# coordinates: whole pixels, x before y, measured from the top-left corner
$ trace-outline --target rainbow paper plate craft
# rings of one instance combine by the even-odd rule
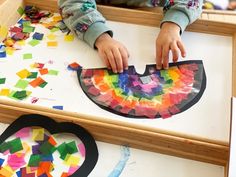
[[[167,118],[184,111],[188,109],[198,102],[204,92],[206,85],[206,77],[203,64],[201,60],[191,60],[174,63],[170,63],[169,69],[165,70],[156,70],[155,65],[147,65],[144,74],[139,74],[137,73],[134,66],[129,66],[128,70],[121,73],[116,74],[105,68],[86,69],[80,68],[77,72],[79,82],[85,94],[96,104],[103,109],[122,116],[132,118]]]
[[[2,134],[0,137],[0,177],[87,177],[96,165],[98,158],[98,150],[94,138],[82,127],[76,124],[68,122],[62,122],[58,123],[48,117],[40,115],[33,114],[31,115],[24,115],[15,120]]]

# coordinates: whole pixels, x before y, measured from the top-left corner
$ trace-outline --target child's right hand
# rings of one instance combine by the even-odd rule
[[[229,2],[229,4],[227,8],[227,9],[231,10],[235,10],[236,8],[236,1],[231,1],[233,2]]]
[[[156,63],[157,69],[163,69],[161,68],[168,69],[169,65],[169,51],[171,51],[172,52],[173,62],[177,62],[179,57],[180,52],[181,54],[181,56],[184,57],[186,56],[186,51],[183,43],[182,42],[180,35],[180,28],[177,24],[170,22],[164,22],[159,33],[156,42]]]
[[[114,73],[118,73],[116,72],[122,73],[124,69],[128,69],[128,59],[129,55],[128,51],[124,45],[117,41],[112,38],[109,34],[105,33],[103,33],[103,34],[99,36],[95,42],[95,46],[97,47],[99,55],[104,61],[109,70],[111,68]]]

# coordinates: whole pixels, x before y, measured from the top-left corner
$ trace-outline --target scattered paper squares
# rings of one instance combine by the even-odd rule
[[[6,78],[0,78],[0,84],[5,84]]]
[[[58,42],[56,41],[49,41],[48,43],[47,41],[47,46],[50,47],[57,47],[58,46]]]
[[[15,86],[17,88],[25,89],[28,85],[30,83],[26,80],[18,80],[18,81]]]
[[[6,89],[1,89],[0,94],[0,96],[8,96],[10,93],[10,89],[4,88]]]
[[[44,139],[44,129],[42,128],[38,128],[36,129],[37,128],[33,129],[32,136],[32,140],[37,141],[43,141]]]
[[[7,35],[8,33],[8,28],[5,26],[0,26],[0,38],[4,39]]]
[[[41,75],[49,74],[48,73],[48,69],[46,68],[42,68],[44,69],[40,69],[39,71]]]
[[[39,87],[43,88],[49,83],[45,82],[41,84],[40,83]]]
[[[38,40],[34,39],[28,42],[28,44],[29,44],[33,47],[39,44],[41,42]]]
[[[73,41],[74,39],[74,35],[70,34],[69,35],[65,35],[64,37],[64,41],[69,42]]]
[[[53,21],[57,22],[62,20],[62,17],[60,16],[54,16],[53,19]]]
[[[70,70],[76,71],[81,67],[78,63],[74,62],[70,64],[69,64],[67,68]]]
[[[31,75],[31,73],[26,69],[24,69],[16,73],[21,79],[27,78],[27,77]]]
[[[12,98],[14,98],[18,100],[22,100],[28,97],[31,93],[31,92],[24,90],[20,91],[12,91],[12,93],[10,93],[9,97]]]
[[[32,54],[31,53],[27,53],[23,55],[23,59],[32,59]]]
[[[44,83],[45,81],[40,77],[38,77],[29,83],[31,86],[35,88],[36,87]]]
[[[31,72],[29,76],[26,78],[30,79],[37,78],[38,72]]]
[[[46,37],[50,40],[55,40],[56,39],[56,35],[55,35],[52,33],[51,33]]]
[[[24,13],[24,9],[20,6],[17,10],[17,12],[20,14],[18,15],[23,15]]]
[[[33,35],[33,39],[40,40],[42,40],[44,35],[45,34],[41,33],[35,32]]]
[[[6,47],[6,54],[9,55],[13,55],[13,54],[15,50],[14,48],[10,47]]]
[[[29,33],[34,32],[35,28],[35,27],[30,26],[26,26],[24,27],[23,28],[23,32],[25,33]]]
[[[53,106],[54,109],[63,110],[63,106]]]
[[[52,69],[48,71],[48,74],[51,75],[58,75],[59,71],[55,70],[52,70]]]

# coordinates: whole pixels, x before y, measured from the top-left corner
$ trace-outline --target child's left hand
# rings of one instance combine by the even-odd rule
[[[108,68],[109,69],[113,69],[111,70],[115,73],[122,73],[123,71],[128,69],[128,63],[129,53],[125,46],[119,42],[115,40],[109,35],[107,33],[103,33],[103,34],[99,36],[95,42],[95,46],[97,47],[99,56],[104,60],[104,62]]]
[[[165,22],[162,26],[159,34],[156,40],[156,65],[157,69],[163,69],[161,68],[168,69],[169,65],[169,51],[171,50],[173,58],[173,62],[175,62],[178,60],[179,56],[179,52],[180,52],[182,57],[185,57],[186,55],[185,47],[184,46],[181,40],[180,33],[180,28],[177,24],[170,22]]]

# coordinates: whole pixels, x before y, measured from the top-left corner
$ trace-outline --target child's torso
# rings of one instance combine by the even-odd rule
[[[107,5],[111,5],[126,6],[143,7],[150,7],[161,6],[165,6],[168,1],[166,0],[96,0],[97,3]]]

